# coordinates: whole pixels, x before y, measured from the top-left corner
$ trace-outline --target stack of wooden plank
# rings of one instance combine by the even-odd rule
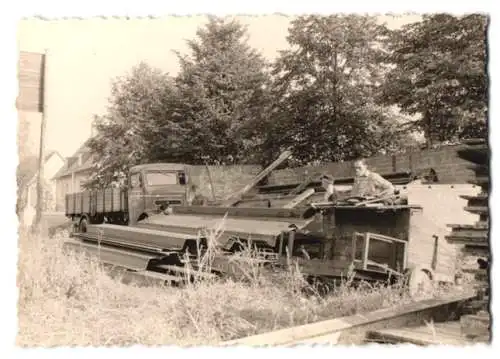
[[[305,181],[301,183],[277,184],[272,184],[256,186],[257,192],[258,195],[269,194],[280,194],[284,195],[288,194],[293,195],[297,194],[308,188],[314,188],[318,192],[324,192],[324,188],[322,188],[321,181],[315,177],[305,179]],[[380,174],[394,185],[405,185],[411,182],[415,176],[412,172],[408,171],[403,172],[383,173],[385,174]],[[343,177],[341,178],[335,178],[335,186],[352,186],[355,177]]]
[[[483,337],[489,336],[485,330],[489,331],[489,267],[490,257],[489,234],[489,207],[488,202],[490,185],[489,176],[489,149],[488,144],[484,139],[466,141],[467,146],[458,153],[460,157],[472,162],[471,168],[475,171],[476,177],[471,183],[481,187],[481,193],[475,196],[460,196],[468,201],[468,205],[463,210],[479,215],[479,221],[472,225],[450,224],[451,232],[446,239],[451,243],[460,245],[464,258],[464,263],[461,269],[463,273],[472,275],[475,281],[478,292],[476,300],[470,301],[466,307],[467,313],[461,320],[463,332],[469,332],[474,326],[476,333],[480,329],[476,335]]]

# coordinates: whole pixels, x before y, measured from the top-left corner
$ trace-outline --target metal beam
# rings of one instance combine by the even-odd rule
[[[245,207],[219,207],[197,206],[177,206],[173,208],[174,214],[204,215],[223,216],[227,213],[228,217],[250,217],[285,218],[287,219],[292,218],[297,219],[302,218],[303,210],[291,208],[292,209],[284,208],[267,208]]]
[[[98,258],[101,262],[134,270],[139,271],[146,270],[151,259],[156,258],[156,256],[143,254],[123,249],[114,248],[106,245],[99,245],[86,243],[76,240],[66,240],[63,244],[63,248],[69,250],[87,254]]]

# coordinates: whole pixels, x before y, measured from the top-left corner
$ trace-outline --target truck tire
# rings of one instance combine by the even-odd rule
[[[78,231],[81,233],[86,233],[87,231],[88,221],[85,217],[81,219],[79,224]]]

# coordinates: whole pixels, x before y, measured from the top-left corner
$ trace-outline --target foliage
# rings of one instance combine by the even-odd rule
[[[26,186],[28,183],[18,189],[19,191],[17,201],[16,213],[21,216],[21,212],[27,209],[28,201],[28,191],[32,190],[31,195],[33,204],[37,202],[37,195],[38,189],[37,178],[35,178],[35,184],[31,187]],[[42,204],[41,211],[48,211],[52,210],[55,203],[55,198],[52,191],[50,183],[44,179],[42,182]],[[30,209],[36,209],[33,205]]]
[[[267,142],[269,146],[292,146],[295,158],[301,163],[307,163],[314,160],[325,161],[335,161],[348,159],[358,156],[369,156],[383,148],[385,143],[398,133],[390,132],[392,120],[385,110],[372,101],[384,76],[384,70],[380,63],[385,54],[384,46],[387,38],[387,30],[384,25],[378,24],[375,17],[352,15],[345,16],[333,15],[331,16],[302,16],[292,22],[288,38],[291,48],[282,52],[274,67],[273,74],[275,78],[273,92],[276,102],[276,115],[280,122],[274,125],[274,130],[268,132]]]
[[[131,73],[116,79],[113,84],[109,107],[106,115],[95,117],[97,135],[87,143],[92,155],[98,158],[93,176],[85,186],[89,188],[99,188],[121,180],[132,165],[148,162],[178,162],[194,164],[216,164],[244,162],[250,158],[259,142],[259,125],[266,112],[266,86],[269,78],[265,71],[265,62],[260,55],[246,44],[246,28],[234,21],[229,22],[211,17],[206,26],[197,30],[198,40],[187,41],[192,56],[179,56],[181,70],[175,79],[143,63],[132,69]]]
[[[121,281],[121,275],[128,274],[98,263],[98,256],[89,256],[63,248],[64,238],[61,234],[69,234],[71,225],[70,221],[59,227],[64,231],[54,237],[42,236],[35,237],[21,230],[19,242],[18,300],[19,328],[16,344],[23,346],[58,346],[79,345],[83,346],[144,345],[217,345],[223,341],[321,321],[326,319],[366,313],[384,308],[397,308],[414,301],[400,282],[388,287],[387,283],[350,285],[349,277],[339,282],[336,290],[320,297],[310,286],[305,286],[305,278],[294,265],[279,273],[272,273],[246,260],[254,257],[247,251],[241,252],[233,266],[237,277],[194,283],[180,287],[142,282],[131,278]],[[433,287],[429,297],[442,297],[470,292],[471,285],[465,283],[464,288],[447,286]],[[208,231],[209,244],[217,239],[214,231]],[[220,230],[224,231],[224,225],[220,222]]]
[[[32,193],[33,201],[36,202],[37,190],[37,178],[39,161],[37,156],[26,156],[21,159],[17,169],[17,183],[18,185],[17,192],[16,213],[18,214],[26,208],[29,188],[28,185],[31,180],[35,181],[34,185],[36,190]],[[43,192],[42,195],[43,201],[42,210],[48,210],[53,203],[54,199],[49,183],[44,179],[42,183]]]
[[[201,28],[197,31],[197,39],[188,41],[190,56],[178,55],[181,67],[180,72],[176,79],[176,85],[179,92],[176,116],[184,129],[185,141],[179,149],[182,153],[181,159],[190,163],[228,164],[237,162],[242,163],[249,159],[260,139],[259,127],[266,112],[267,99],[266,90],[269,78],[265,71],[266,63],[257,51],[248,46],[246,28],[237,22],[211,17],[205,27]]]
[[[113,181],[119,181],[122,176],[127,173],[130,166],[149,160],[154,150],[158,144],[160,133],[163,140],[167,138],[169,133],[165,133],[166,123],[169,123],[169,117],[171,106],[171,95],[175,90],[168,75],[141,62],[128,75],[116,79],[112,85],[111,96],[107,113],[103,116],[96,116],[95,121],[97,135],[89,140],[88,145],[91,154],[97,158],[94,175],[86,185],[88,187],[99,187],[107,185]]]
[[[380,99],[385,103],[399,105],[405,113],[421,114],[421,118],[411,124],[416,128],[424,130],[430,146],[433,140],[444,141],[456,137],[460,138],[486,135],[487,88],[486,55],[486,30],[487,20],[485,16],[475,14],[459,17],[447,14],[424,15],[423,21],[409,24],[393,32],[389,42],[391,51],[386,60],[394,66],[387,76]]]
[[[38,160],[37,156],[23,156],[20,160],[16,173],[17,185],[17,194],[16,213],[19,213],[20,210],[25,207],[26,203],[26,197],[25,193],[27,182],[36,174],[38,166]]]
[[[424,131],[427,139],[448,140],[453,142],[454,138],[486,136],[487,81],[485,69],[485,17],[479,15],[457,16],[437,14],[423,17],[423,21],[407,25],[399,30],[390,31],[373,16],[345,15],[319,16],[301,16],[291,22],[288,39],[289,45],[271,66],[247,42],[247,29],[238,22],[211,17],[205,26],[199,29],[195,39],[187,41],[189,54],[176,53],[180,64],[180,73],[174,78],[142,63],[114,82],[107,114],[96,118],[97,135],[88,144],[97,161],[95,172],[87,187],[101,187],[121,180],[132,165],[148,162],[177,162],[193,164],[231,164],[256,163],[267,166],[286,147],[294,153],[287,165],[302,165],[314,162],[350,160],[354,157],[397,152],[418,143],[412,135],[416,131]]]

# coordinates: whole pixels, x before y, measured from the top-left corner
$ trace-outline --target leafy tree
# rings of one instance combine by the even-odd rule
[[[197,33],[198,39],[187,41],[192,56],[178,55],[182,69],[175,79],[142,63],[125,76],[116,79],[113,84],[107,112],[104,116],[96,116],[95,121],[97,135],[88,142],[91,153],[97,159],[94,174],[86,185],[87,188],[105,187],[114,182],[119,182],[133,165],[146,162],[225,163],[248,161],[259,144],[261,119],[266,115],[268,75],[265,71],[266,64],[262,57],[246,44],[246,29],[239,23],[212,17],[204,28],[200,28]]]
[[[459,17],[447,14],[425,15],[422,21],[406,25],[392,33],[389,46],[390,53],[386,61],[395,65],[386,78],[380,99],[387,104],[398,104],[404,112],[411,114],[421,114],[420,119],[411,123],[411,127],[423,130],[429,146],[436,140],[440,142],[455,138],[472,137],[487,134],[486,118],[487,104],[486,44],[486,32],[487,20],[485,16],[475,14]]]
[[[380,65],[385,53],[384,46],[387,39],[387,30],[385,26],[378,23],[376,17],[351,15],[314,16],[301,16],[290,24],[288,40],[292,48],[281,52],[273,71],[274,80],[273,95],[277,102],[273,116],[276,120],[266,140],[266,148],[280,148],[284,146],[291,146],[298,164],[314,161],[331,161],[345,160],[359,155],[366,156],[372,155],[398,135],[392,131],[391,125],[393,120],[382,107],[376,105],[373,100],[384,75],[384,68]]]
[[[165,133],[171,112],[172,95],[175,91],[172,80],[168,75],[141,62],[127,75],[116,79],[113,83],[107,113],[102,116],[96,116],[94,123],[98,134],[87,142],[91,155],[96,157],[95,170],[86,187],[101,187],[109,185],[112,181],[119,181],[131,166],[148,161],[153,157],[158,157],[155,152],[160,147],[158,142],[166,140],[170,133]]]
[[[17,186],[18,184],[17,192],[16,213],[18,214],[27,207],[28,193],[29,189],[28,184],[31,180],[35,180],[35,189],[31,194],[32,200],[37,201],[37,190],[36,192],[38,177],[38,167],[39,165],[38,156],[27,155],[21,157],[17,170]],[[52,193],[51,184],[46,179],[42,179],[42,189],[43,187],[42,198],[43,202],[42,207],[42,211],[50,210],[54,203],[55,198]]]
[[[37,172],[38,166],[38,156],[22,156],[20,160],[16,173],[17,185],[17,190],[16,213],[17,213],[25,207],[26,203],[26,186],[28,181],[32,179]]]
[[[235,20],[230,21],[210,16],[208,23],[197,31],[197,39],[188,41],[190,56],[178,55],[181,67],[180,74],[175,78],[178,91],[178,101],[173,122],[181,123],[185,141],[179,148],[180,157],[191,163],[215,163],[226,164],[249,161],[261,140],[261,127],[269,102],[267,91],[269,77],[266,71],[266,63],[260,54],[248,45],[246,28]]]

